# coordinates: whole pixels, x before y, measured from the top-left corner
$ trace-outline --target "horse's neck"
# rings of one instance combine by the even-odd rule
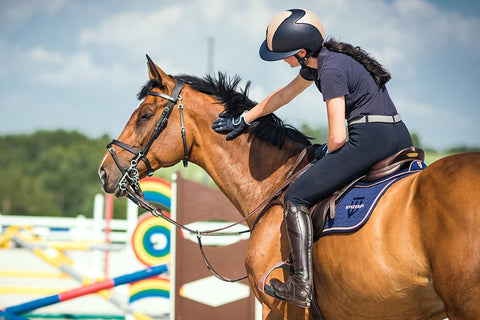
[[[288,141],[282,149],[272,146],[254,139],[249,139],[248,135],[244,134],[232,141],[226,142],[224,135],[214,134],[215,141],[209,141],[201,146],[202,152],[202,158],[198,158],[196,162],[207,172],[221,190],[244,216],[253,210],[275,190],[285,180],[287,173],[293,166],[301,147]]]

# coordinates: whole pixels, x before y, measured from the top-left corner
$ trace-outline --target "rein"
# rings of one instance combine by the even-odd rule
[[[114,139],[106,146],[115,163],[123,175],[119,182],[119,189],[127,193],[127,197],[137,205],[146,210],[151,212],[155,217],[161,217],[176,227],[196,235],[202,258],[208,270],[217,278],[223,281],[230,282],[237,282],[247,278],[248,276],[235,279],[229,279],[218,274],[209,261],[206,256],[201,239],[202,236],[216,236],[239,235],[248,232],[252,232],[256,224],[269,208],[276,205],[282,205],[282,202],[278,199],[283,191],[289,186],[291,182],[295,179],[307,169],[309,165],[293,174],[306,155],[308,150],[304,149],[298,156],[292,168],[288,173],[285,181],[268,197],[262,202],[252,211],[239,221],[218,229],[204,231],[194,230],[172,219],[163,213],[162,209],[154,206],[147,201],[144,196],[139,184],[140,176],[137,166],[140,161],[144,162],[147,168],[147,175],[151,176],[154,170],[151,167],[147,154],[152,144],[166,127],[170,116],[177,102],[180,115],[181,132],[184,151],[183,165],[187,168],[189,156],[186,139],[186,129],[184,123],[182,98],[180,94],[183,88],[185,83],[179,79],[175,79],[175,86],[171,95],[148,90],[147,94],[159,97],[168,101],[157,124],[146,145],[141,150],[115,139]],[[128,168],[124,168],[121,164],[114,149],[114,145],[128,151],[134,155]],[[251,230],[247,230],[235,232],[225,232],[225,230],[242,223],[257,215],[253,223]]]

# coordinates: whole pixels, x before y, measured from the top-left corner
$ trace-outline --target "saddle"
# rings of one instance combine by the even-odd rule
[[[310,213],[312,220],[314,232],[314,241],[318,240],[320,234],[324,227],[328,214],[331,220],[335,217],[335,208],[338,202],[346,192],[347,192],[358,182],[362,181],[367,182],[371,182],[379,180],[400,171],[408,166],[412,162],[416,160],[424,161],[424,150],[417,148],[411,147],[402,150],[374,164],[365,175],[356,179],[341,189],[336,191],[329,197],[319,202],[310,209]]]

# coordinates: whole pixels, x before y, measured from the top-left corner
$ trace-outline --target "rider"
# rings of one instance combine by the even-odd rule
[[[317,150],[317,161],[290,186],[284,197],[284,212],[294,269],[294,275],[284,283],[277,279],[272,279],[270,283],[278,296],[298,306],[309,308],[312,297],[312,225],[308,212],[311,206],[367,172],[370,166],[376,162],[413,145],[410,135],[387,91],[385,85],[391,78],[390,74],[375,60],[359,47],[329,39],[325,41],[323,26],[318,17],[312,11],[301,9],[292,9],[277,14],[268,25],[265,40],[260,47],[259,54],[262,59],[268,61],[284,60],[292,67],[301,67],[299,74],[289,84],[275,91],[254,107],[240,115],[233,116],[222,114],[213,124],[212,128],[219,133],[227,133],[227,140],[233,139],[245,131],[253,121],[278,109],[291,101],[314,82],[326,103],[328,122],[328,134],[327,143]],[[348,141],[345,123],[347,121]]]

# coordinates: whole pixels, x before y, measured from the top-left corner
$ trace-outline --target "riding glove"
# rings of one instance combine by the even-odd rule
[[[327,144],[321,144],[323,145],[319,145],[315,150],[315,159],[318,160],[323,159],[321,158],[325,157],[328,152],[328,148]]]
[[[244,111],[241,115],[232,117],[232,116],[226,113],[220,113],[218,118],[213,122],[212,127],[217,133],[228,133],[225,140],[231,140],[237,137],[247,129],[250,124],[245,121],[244,114],[248,111]]]

